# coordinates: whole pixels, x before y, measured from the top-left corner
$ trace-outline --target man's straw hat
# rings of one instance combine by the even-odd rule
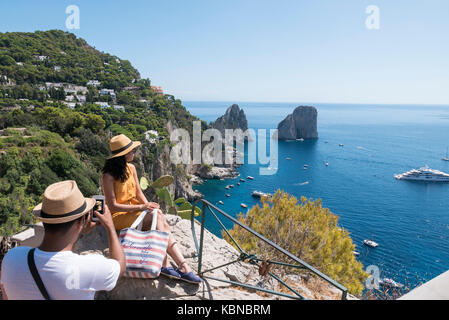
[[[108,158],[109,159],[125,155],[126,154],[135,148],[141,145],[141,142],[137,141],[133,141],[125,135],[124,134],[120,134],[111,138],[110,143],[110,149],[112,154],[113,155]]]
[[[50,185],[46,189],[43,196],[43,201],[33,209],[33,214],[40,220],[45,223],[54,224],[58,224],[68,222],[76,219],[91,211],[97,201],[92,198],[85,198],[80,191],[75,181],[71,180],[59,182]]]

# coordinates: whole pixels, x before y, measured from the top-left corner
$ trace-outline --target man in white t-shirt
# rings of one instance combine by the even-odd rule
[[[30,254],[31,247],[17,247],[9,251],[5,256],[2,263],[0,284],[2,285],[8,299],[18,299],[22,300],[35,299],[43,299],[46,293],[51,300],[82,300],[93,299],[96,291],[103,290],[112,290],[115,286],[119,277],[123,274],[126,268],[125,256],[117,236],[109,209],[105,204],[103,215],[93,210],[96,203],[95,199],[85,198],[79,190],[75,181],[63,181],[51,185],[45,190],[43,200],[33,211],[36,217],[43,222],[45,233],[44,238],[40,246],[34,250],[34,255]],[[98,254],[79,255],[72,252],[73,247],[82,232],[85,233],[98,224],[91,221],[90,214],[95,214],[107,232],[109,245],[110,259]],[[30,256],[34,256],[34,260],[37,271],[37,283],[31,272]],[[38,286],[39,276],[44,288]]]

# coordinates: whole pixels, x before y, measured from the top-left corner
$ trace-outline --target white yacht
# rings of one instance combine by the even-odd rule
[[[271,197],[271,194],[262,192],[260,191],[258,191],[256,190],[252,192],[252,196],[255,197],[261,198],[261,197],[265,196],[267,197]]]
[[[443,182],[449,182],[449,174],[436,170],[430,169],[427,165],[419,169],[413,169],[409,171],[402,174],[396,174],[394,177],[398,180],[411,180],[420,181]]]
[[[363,241],[364,244],[371,247],[377,247],[378,245],[379,244],[371,240],[367,239]]]

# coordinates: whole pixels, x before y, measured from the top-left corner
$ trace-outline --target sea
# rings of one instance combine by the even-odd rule
[[[210,180],[193,188],[202,193],[206,199],[235,218],[240,212],[244,214],[260,200],[250,195],[255,190],[273,193],[279,188],[299,198],[322,199],[322,205],[339,217],[339,226],[347,230],[360,254],[357,258],[365,268],[378,268],[381,278],[386,277],[413,288],[435,277],[449,269],[449,183],[427,183],[396,180],[393,175],[426,166],[449,173],[449,162],[443,161],[449,145],[449,106],[433,105],[392,105],[242,102],[235,101],[213,102],[184,101],[183,105],[194,115],[208,122],[213,121],[224,113],[229,106],[235,103],[244,110],[251,130],[266,129],[267,133],[248,143],[257,143],[257,139],[266,139],[267,149],[270,145],[269,129],[276,129],[278,124],[299,105],[312,105],[318,109],[318,139],[301,141],[279,141],[277,172],[271,175],[261,175],[259,168],[267,168],[267,164],[249,164],[246,155],[244,164],[238,169],[241,177],[225,180]],[[222,228],[210,213],[206,218],[206,227],[222,238]],[[373,240],[380,245],[374,249],[363,244],[364,238]],[[232,223],[227,218],[220,217],[226,228],[232,228]],[[225,185],[234,184],[234,188],[226,190]],[[247,204],[248,209],[241,208],[241,203]],[[237,186],[240,178],[247,180]],[[252,176],[255,180],[248,180],[246,176]],[[232,196],[225,197],[226,192]]]

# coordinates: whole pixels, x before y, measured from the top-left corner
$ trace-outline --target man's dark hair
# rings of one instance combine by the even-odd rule
[[[68,222],[62,223],[57,224],[43,223],[44,229],[46,233],[64,233],[68,232],[71,227],[78,221],[84,217],[86,217],[87,219],[88,214],[86,214],[74,220]]]
[[[103,174],[107,173],[111,175],[115,180],[120,180],[121,182],[125,182],[128,178],[127,165],[126,167],[127,162],[125,156],[119,156],[121,157],[110,158],[112,159],[107,159],[103,168],[102,171]]]

